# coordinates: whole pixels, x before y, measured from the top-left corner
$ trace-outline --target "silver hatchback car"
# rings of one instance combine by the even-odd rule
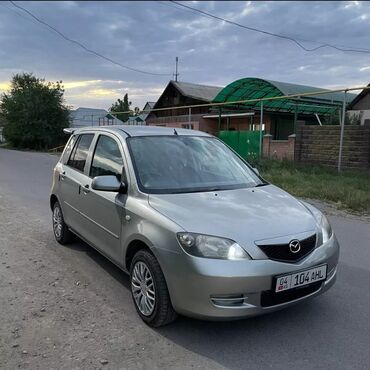
[[[71,136],[59,161],[55,167],[50,199],[54,236],[61,245],[69,242],[74,233],[130,275],[130,283],[133,301],[140,316],[149,325],[156,327],[172,322],[178,314],[207,319],[226,319],[252,316],[277,310],[318,295],[330,288],[335,283],[339,251],[339,245],[325,216],[315,208],[263,180],[256,171],[218,139],[205,133],[191,130],[142,126],[111,126],[70,131]]]

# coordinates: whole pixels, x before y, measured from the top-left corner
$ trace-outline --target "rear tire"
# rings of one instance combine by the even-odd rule
[[[62,210],[58,201],[56,201],[53,206],[52,220],[53,228],[54,235],[57,242],[63,245],[67,244],[72,241],[73,237],[73,235],[66,224],[65,224],[63,215]]]
[[[130,281],[132,297],[137,311],[144,322],[153,327],[159,327],[168,324],[176,319],[177,315],[172,306],[166,282],[163,273],[157,260],[148,250],[140,250],[135,255],[132,261],[130,271]]]

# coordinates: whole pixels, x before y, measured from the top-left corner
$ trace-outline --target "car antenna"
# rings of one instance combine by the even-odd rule
[[[178,135],[177,131],[176,130],[175,128],[174,130],[174,135]]]

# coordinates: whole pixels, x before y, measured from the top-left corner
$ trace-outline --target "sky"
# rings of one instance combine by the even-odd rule
[[[370,81],[370,53],[343,52],[325,47],[313,52],[304,51],[293,42],[240,28],[187,10],[173,3],[164,1],[120,2],[77,2],[73,1],[45,2],[16,2],[70,38],[99,53],[123,65],[153,73],[166,74],[161,76],[138,73],[118,66],[89,53],[59,36],[7,1],[0,1],[0,94],[8,89],[11,77],[16,73],[30,72],[49,81],[62,80],[64,84],[66,104],[73,107],[109,108],[113,102],[127,93],[133,106],[143,107],[146,101],[156,101],[173,75],[175,68],[175,57],[179,56],[179,81],[225,86],[235,80],[246,77],[255,77],[327,88],[337,88],[367,85]],[[370,48],[370,2],[318,2],[188,1],[182,3],[244,25],[309,41],[301,41],[303,45],[310,48],[326,43],[353,48]]]

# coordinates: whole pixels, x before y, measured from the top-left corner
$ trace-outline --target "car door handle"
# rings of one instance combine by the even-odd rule
[[[89,186],[87,183],[86,185],[82,187],[82,190],[84,194],[86,194],[90,192]]]
[[[65,171],[64,171],[60,173],[59,176],[60,180],[64,181],[63,180],[65,179],[66,175],[65,176]]]

